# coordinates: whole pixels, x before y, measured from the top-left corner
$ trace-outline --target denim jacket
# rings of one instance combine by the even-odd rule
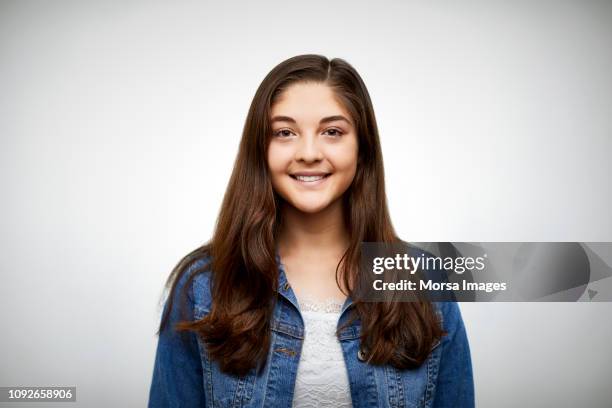
[[[173,307],[169,322],[159,336],[148,403],[150,407],[291,407],[296,376],[304,334],[304,327],[297,300],[287,280],[283,265],[277,255],[279,270],[279,295],[274,310],[270,348],[264,369],[258,375],[255,369],[241,377],[223,373],[216,362],[209,358],[205,345],[193,332],[188,332],[186,343],[172,327],[179,319],[178,307]],[[386,407],[403,407],[466,408],[474,406],[474,389],[469,344],[459,308],[455,302],[433,302],[447,335],[434,345],[427,360],[417,369],[398,369],[391,366],[377,366],[368,364],[360,350],[360,320],[358,319],[338,333],[348,373],[352,403],[354,408]],[[196,276],[188,293],[188,312],[190,318],[201,319],[210,311],[211,303],[210,281],[212,272],[207,271]],[[174,293],[175,305],[178,306],[178,295],[191,271],[206,264],[209,260],[197,260],[180,280]],[[339,326],[347,321],[352,301],[350,297],[344,303],[339,320]]]

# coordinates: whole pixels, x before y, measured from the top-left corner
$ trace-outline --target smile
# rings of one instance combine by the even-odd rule
[[[321,183],[332,174],[305,175],[292,175],[294,174],[290,175],[290,176],[301,184],[310,185],[317,185]]]

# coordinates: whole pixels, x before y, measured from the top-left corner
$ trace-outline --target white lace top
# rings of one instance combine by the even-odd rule
[[[305,332],[303,346],[298,368],[293,400],[293,407],[298,408],[327,407],[352,407],[347,371],[340,343],[335,333],[343,303],[332,299],[325,302],[317,302],[305,296],[298,300],[301,312],[305,325]]]

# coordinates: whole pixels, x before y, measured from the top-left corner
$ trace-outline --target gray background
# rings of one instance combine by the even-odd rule
[[[612,241],[612,166],[608,157],[612,149],[612,3],[587,1],[451,2],[353,2],[176,2],[0,1],[0,261],[1,285],[0,385],[77,385],[77,407],[145,406],[152,371],[163,281],[179,258],[209,238],[232,166],[248,106],[258,84],[273,66],[289,57],[307,52],[348,59],[363,76],[374,102],[383,145],[391,213],[400,237],[412,241]],[[611,303],[503,304],[461,304],[472,348],[478,407],[612,407]]]

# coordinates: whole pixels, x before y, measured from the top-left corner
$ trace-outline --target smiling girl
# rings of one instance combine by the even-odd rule
[[[475,404],[470,354],[465,328],[456,302],[366,302],[359,299],[354,286],[360,276],[360,246],[362,242],[398,242],[387,211],[381,147],[373,108],[365,84],[352,66],[340,58],[330,60],[320,55],[301,55],[282,62],[269,73],[258,88],[248,112],[238,154],[211,241],[182,258],[168,278],[170,294],[163,310],[148,406],[343,407],[470,407]]]

